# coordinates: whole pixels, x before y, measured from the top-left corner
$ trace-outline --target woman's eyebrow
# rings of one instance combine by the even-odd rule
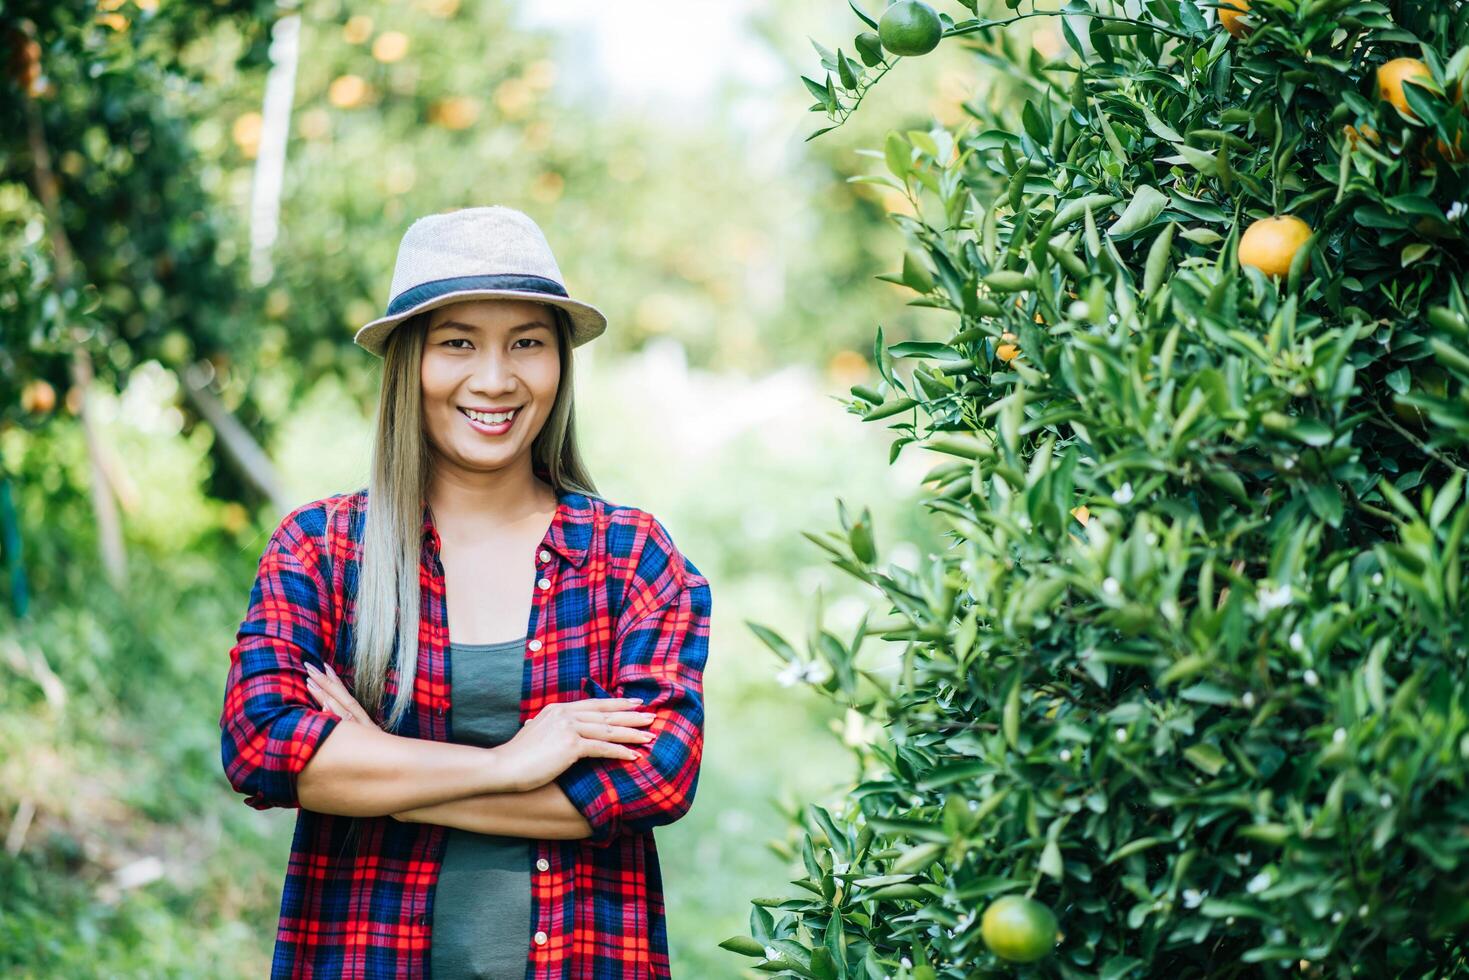
[[[479,330],[478,326],[473,325],[454,320],[446,320],[435,325],[432,330],[454,327],[471,332],[475,332]],[[538,327],[552,329],[551,325],[543,321],[530,321],[508,328],[511,333],[533,329]]]

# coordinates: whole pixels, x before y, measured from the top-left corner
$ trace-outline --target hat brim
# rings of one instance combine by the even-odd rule
[[[567,312],[570,325],[572,347],[579,346],[602,334],[607,326],[606,318],[597,308],[580,301],[539,291],[501,288],[451,288],[444,292],[428,296],[408,308],[372,321],[359,328],[354,335],[354,342],[376,356],[384,356],[388,335],[403,321],[417,314],[459,301],[484,298],[504,298],[530,300],[557,307]]]

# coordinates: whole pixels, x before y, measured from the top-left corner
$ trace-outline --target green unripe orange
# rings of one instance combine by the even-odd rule
[[[918,0],[901,0],[887,8],[879,20],[878,33],[883,47],[895,55],[910,56],[926,54],[937,46],[942,36],[942,24],[937,13],[931,6]]]
[[[1006,895],[997,899],[986,908],[981,920],[981,935],[989,949],[1000,958],[1011,962],[1026,963],[1036,962],[1050,953],[1058,939],[1057,921],[1050,909],[1032,899],[1017,895]]]

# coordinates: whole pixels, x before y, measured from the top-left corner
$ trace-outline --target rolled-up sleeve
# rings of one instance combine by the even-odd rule
[[[623,833],[640,833],[675,821],[689,811],[695,796],[703,748],[704,706],[702,679],[709,649],[711,601],[709,584],[690,561],[674,551],[651,591],[637,597],[616,632],[613,685],[605,696],[642,698],[640,710],[655,713],[655,720],[646,729],[656,737],[638,748],[637,760],[590,757],[579,759],[555,779],[592,828],[588,843],[604,847]]]
[[[232,647],[220,721],[222,763],[227,778],[235,790],[246,795],[245,803],[257,809],[299,806],[295,778],[341,719],[316,707],[306,685],[305,661],[321,667],[329,596],[310,552],[310,544],[293,520],[295,511],[278,526],[260,560],[245,616]]]

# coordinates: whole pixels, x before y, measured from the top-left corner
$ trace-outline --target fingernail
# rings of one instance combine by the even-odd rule
[[[314,675],[319,672],[312,663],[306,662],[304,666],[308,674]]]
[[[324,662],[327,672],[335,679],[337,678],[337,674],[332,666],[329,662]]]

